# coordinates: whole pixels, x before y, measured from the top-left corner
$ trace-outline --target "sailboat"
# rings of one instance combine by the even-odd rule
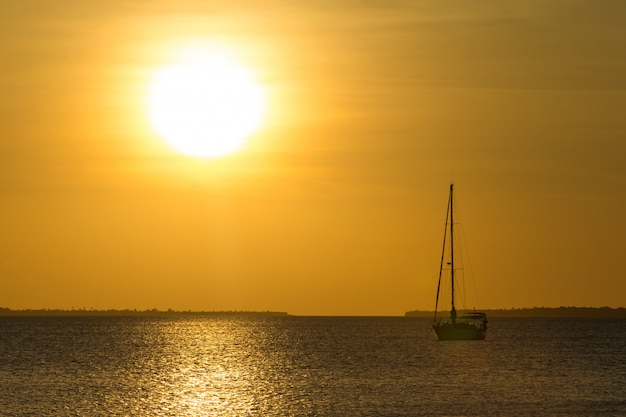
[[[455,264],[454,219],[454,184],[450,183],[448,206],[446,217],[446,226],[444,232],[444,238],[439,277],[434,318],[432,326],[436,333],[439,340],[484,340],[486,336],[487,324],[487,320],[486,313],[473,311],[458,315],[455,306],[455,276],[456,268]],[[440,318],[437,313],[442,285],[442,277],[444,269],[444,265],[449,268],[450,275],[451,305],[450,316],[446,318]]]

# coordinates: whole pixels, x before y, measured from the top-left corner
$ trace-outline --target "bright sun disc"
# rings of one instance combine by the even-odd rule
[[[148,91],[147,104],[150,123],[155,132],[174,148],[177,152],[194,157],[217,157],[234,153],[242,147],[246,139],[259,128],[263,120],[265,107],[265,96],[262,87],[258,84],[250,71],[222,55],[206,52],[195,52],[180,64],[161,68],[155,71]]]

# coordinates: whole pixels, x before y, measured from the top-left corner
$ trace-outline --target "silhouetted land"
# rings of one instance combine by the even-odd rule
[[[289,314],[285,312],[261,311],[263,312],[251,311],[179,311],[171,310],[163,311],[155,309],[147,310],[133,310],[129,309],[123,310],[114,310],[74,309],[70,310],[54,309],[34,309],[14,310],[7,308],[0,308],[0,316],[187,316],[191,315],[198,316],[230,316],[234,315],[243,316],[286,316]]]
[[[542,307],[536,307],[532,308],[496,309],[481,310],[479,311],[486,312],[489,317],[538,317],[547,318],[551,317],[560,318],[626,318],[626,308],[621,307],[617,308],[603,307],[596,308],[588,307],[558,307],[554,308]],[[417,310],[404,313],[408,317],[433,317],[434,311],[424,311]],[[446,311],[439,313],[445,315]]]
[[[270,316],[288,316],[288,312],[262,311],[193,311],[159,310],[155,309],[145,310],[128,309],[122,310],[115,310],[73,309],[69,310],[57,309],[30,309],[16,310],[0,307],[0,316],[166,316]],[[622,307],[617,308],[603,307],[596,308],[588,307],[558,307],[554,308],[542,307],[532,308],[494,309],[479,310],[486,313],[490,317],[545,317],[598,318],[626,318],[626,308]],[[435,312],[431,311],[414,310],[406,312],[405,317],[432,317]],[[444,315],[448,312],[444,311],[439,313]]]

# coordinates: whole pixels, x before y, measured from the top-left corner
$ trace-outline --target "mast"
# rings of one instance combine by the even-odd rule
[[[456,315],[454,291],[455,291],[454,279],[455,275],[454,254],[454,228],[453,205],[453,189],[454,185],[452,182],[450,185],[450,192],[449,201],[450,205],[449,209],[450,213],[450,240],[451,260],[450,264],[451,266],[451,317],[453,324],[456,320]]]

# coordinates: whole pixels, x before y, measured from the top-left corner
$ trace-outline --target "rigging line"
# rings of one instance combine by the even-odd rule
[[[444,235],[442,253],[440,265],[439,277],[438,282],[437,288],[436,299],[435,311],[434,320],[436,320],[437,316],[439,296],[440,292],[441,285],[441,281],[445,256],[446,242],[448,223],[449,209],[452,197],[450,193],[448,203],[446,209],[446,218],[444,226]]]
[[[467,278],[464,270],[463,275],[463,290],[465,291],[466,280],[467,282],[468,278],[471,282],[474,297],[476,305],[473,307],[480,306],[480,301],[476,283],[476,280],[473,267],[471,263],[471,258],[467,241],[466,232],[465,228],[463,226],[462,210],[460,208],[458,192],[455,197],[456,216],[458,225],[457,230],[458,230],[457,237],[459,234],[462,242],[461,260],[463,264],[463,269],[467,271]],[[466,294],[464,294],[465,302],[469,300]],[[467,268],[465,268],[465,261],[467,264]],[[464,306],[469,308],[469,305]]]
[[[454,183],[450,183],[450,188],[450,250],[451,280],[451,317],[453,324],[456,320],[455,297],[455,284],[454,280],[455,276],[454,251],[454,198],[453,200]]]

